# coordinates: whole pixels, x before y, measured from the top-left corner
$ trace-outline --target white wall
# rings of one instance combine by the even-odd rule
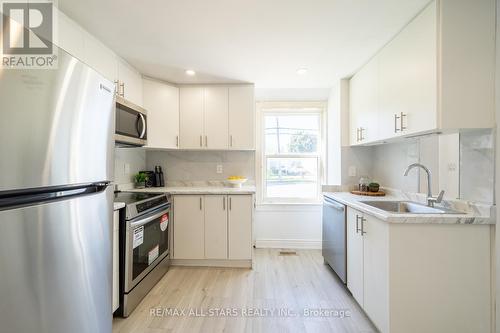
[[[321,249],[322,224],[321,223],[322,209],[321,205],[261,205],[256,208],[254,219],[254,239],[256,247],[261,248],[288,248],[299,249],[303,248],[312,249]]]
[[[144,171],[146,167],[146,154],[145,150],[138,148],[115,148],[115,162],[114,179],[114,183],[118,185],[129,185],[133,184],[133,176],[140,171]]]

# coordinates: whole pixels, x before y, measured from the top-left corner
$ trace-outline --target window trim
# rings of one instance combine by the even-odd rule
[[[295,101],[293,102],[257,102],[256,109],[257,120],[256,123],[257,127],[256,132],[256,162],[257,184],[257,202],[259,205],[308,204],[317,204],[321,202],[321,189],[325,179],[326,139],[326,115],[327,103],[322,101],[307,102]],[[318,153],[308,154],[281,154],[267,155],[267,158],[278,157],[282,158],[291,157],[295,157],[299,158],[304,157],[316,157],[318,160],[318,171],[317,194],[316,198],[287,198],[283,197],[277,198],[270,198],[266,197],[266,184],[265,177],[266,173],[265,166],[266,160],[264,134],[264,120],[266,115],[281,115],[283,114],[319,114],[320,120],[320,141]]]

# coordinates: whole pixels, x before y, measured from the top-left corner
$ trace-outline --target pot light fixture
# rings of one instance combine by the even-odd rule
[[[308,69],[306,68],[301,68],[297,69],[296,73],[299,75],[306,75],[308,71]]]
[[[197,73],[193,70],[189,69],[185,71],[185,74],[189,76],[195,76],[196,74]]]

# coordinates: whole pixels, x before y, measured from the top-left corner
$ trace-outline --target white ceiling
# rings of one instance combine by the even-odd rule
[[[254,82],[261,95],[279,99],[282,94],[297,98],[323,95],[341,78],[350,76],[390,39],[427,4],[428,0],[200,0],[58,0],[59,7],[68,15],[101,40],[144,74],[175,83],[199,83]],[[196,77],[187,77],[183,71],[188,68],[197,71]],[[296,70],[302,67],[308,68],[308,75],[298,76]]]

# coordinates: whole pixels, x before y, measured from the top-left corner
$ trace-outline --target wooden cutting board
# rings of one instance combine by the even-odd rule
[[[351,194],[366,196],[370,196],[379,197],[387,195],[384,193],[386,192],[380,191],[376,192],[372,192],[362,191],[355,190],[350,192],[353,193]]]

